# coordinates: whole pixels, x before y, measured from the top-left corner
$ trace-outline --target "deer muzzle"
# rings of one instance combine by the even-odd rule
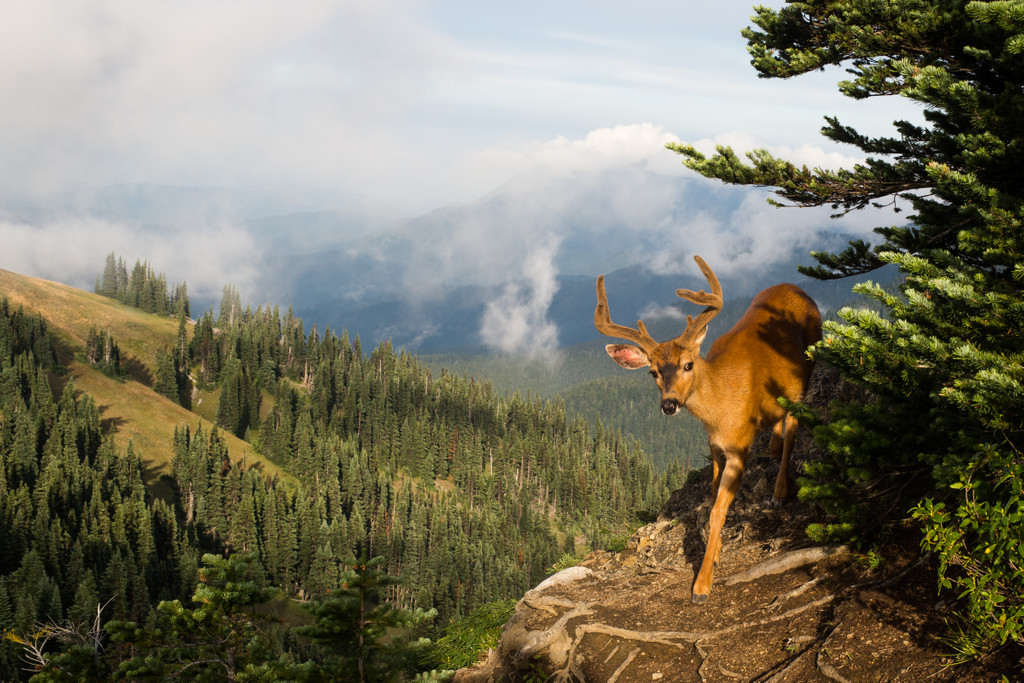
[[[679,410],[681,406],[680,402],[676,399],[672,398],[667,398],[662,400],[661,405],[661,409],[664,414],[670,416],[676,414]]]

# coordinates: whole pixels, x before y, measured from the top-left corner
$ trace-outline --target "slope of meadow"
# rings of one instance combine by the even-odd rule
[[[155,393],[151,388],[156,353],[161,348],[173,344],[177,331],[177,320],[145,313],[102,296],[55,282],[30,277],[0,269],[0,297],[5,297],[15,306],[23,306],[26,311],[41,314],[46,320],[55,339],[61,360],[69,369],[77,391],[89,393],[99,406],[104,426],[111,434],[120,449],[126,449],[130,441],[146,468],[146,482],[154,486],[162,475],[170,472],[173,433],[176,426],[212,428],[209,421]],[[124,354],[129,358],[130,378],[124,381],[113,379],[94,369],[80,359],[91,326],[109,331]],[[275,464],[256,454],[246,442],[223,431],[232,458],[257,464],[265,472],[285,476]],[[63,384],[69,377],[54,377],[54,383]]]

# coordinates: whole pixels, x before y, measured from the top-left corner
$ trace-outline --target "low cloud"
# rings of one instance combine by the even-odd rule
[[[558,346],[558,328],[548,317],[548,309],[558,289],[557,274],[554,264],[554,257],[558,247],[558,240],[553,238],[544,244],[533,249],[522,264],[522,279],[506,285],[501,296],[488,304],[481,319],[480,334],[481,340],[492,350],[508,354],[520,353],[533,356],[549,356]]]
[[[685,320],[686,314],[679,308],[675,306],[659,306],[658,304],[651,302],[639,312],[639,318],[646,321],[657,320]]]
[[[92,292],[97,276],[102,274],[106,256],[113,252],[131,268],[137,260],[147,262],[158,273],[166,273],[169,285],[185,281],[192,301],[219,302],[224,285],[232,284],[246,300],[255,294],[258,282],[257,249],[251,237],[239,226],[228,222],[196,224],[156,230],[125,222],[119,222],[90,217],[68,217],[49,220],[36,224],[0,220],[0,235],[4,246],[0,253],[0,268],[23,274],[62,282]]]
[[[821,246],[824,231],[866,237],[875,226],[901,223],[903,218],[885,210],[857,211],[839,221],[831,219],[832,208],[781,209],[768,204],[770,189],[729,186],[702,177],[684,167],[679,156],[665,149],[665,143],[678,140],[677,136],[651,123],[599,128],[578,139],[559,138],[513,150],[492,150],[496,162],[517,175],[500,189],[470,204],[445,209],[412,224],[402,271],[402,290],[426,302],[461,284],[497,285],[519,277],[519,268],[534,246],[554,234],[560,246],[552,264],[563,274],[591,275],[641,263],[657,274],[699,274],[691,257],[700,253],[721,275],[738,277],[760,271]],[[775,148],[775,153],[809,165],[849,166],[859,161],[807,144],[797,149]],[[735,134],[698,143],[712,153],[716,143],[731,145],[740,152],[758,147],[752,137]]]
[[[503,168],[509,175],[531,173],[540,170],[549,173],[563,174],[581,172],[591,172],[636,165],[657,172],[676,175],[685,173],[677,158],[665,150],[666,143],[680,141],[677,136],[661,127],[647,122],[638,124],[622,125],[592,130],[581,139],[571,139],[561,136],[547,141],[537,142],[515,150],[496,148],[485,150],[483,154],[490,164]]]

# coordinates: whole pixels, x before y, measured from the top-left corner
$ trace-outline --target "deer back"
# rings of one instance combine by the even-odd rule
[[[763,427],[782,418],[785,412],[776,400],[781,396],[793,401],[801,400],[814,365],[807,355],[807,348],[821,339],[821,317],[815,302],[799,287],[789,284],[780,284],[766,289],[757,295],[741,319],[713,343],[699,369],[701,374],[699,385],[686,406],[705,423],[710,431],[749,432],[750,439]],[[746,437],[736,434],[737,440],[746,441]]]

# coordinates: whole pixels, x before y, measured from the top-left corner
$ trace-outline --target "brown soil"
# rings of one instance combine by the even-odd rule
[[[809,523],[822,518],[811,505],[792,500],[778,510],[766,505],[778,466],[755,451],[723,531],[724,546],[709,600],[700,606],[690,603],[690,588],[704,551],[703,535],[709,510],[710,468],[672,495],[658,521],[638,530],[621,553],[599,552],[527,593],[505,628],[500,645],[480,665],[457,673],[455,681],[868,681],[993,681],[1022,679],[1024,651],[1012,645],[976,662],[951,667],[950,648],[943,640],[953,615],[948,601],[954,596],[937,594],[934,564],[919,552],[920,533],[911,527],[897,528],[879,542],[881,563],[869,563],[866,555],[849,548],[817,548],[804,532]],[[815,402],[835,395],[836,377],[819,373]],[[809,438],[802,436],[797,449],[814,458]]]

